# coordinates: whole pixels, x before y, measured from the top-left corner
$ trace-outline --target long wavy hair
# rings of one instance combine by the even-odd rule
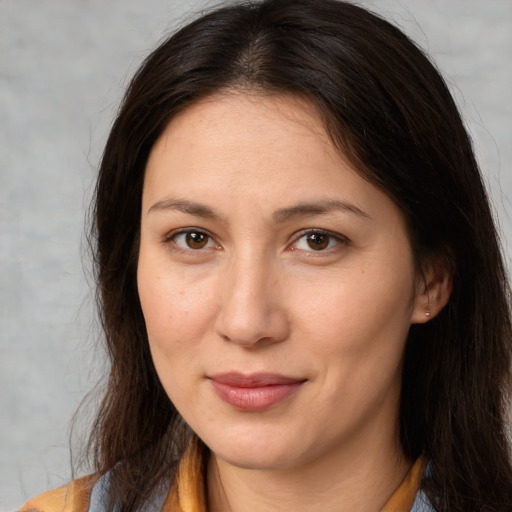
[[[176,463],[187,444],[188,429],[160,384],[152,362],[136,284],[142,190],[146,163],[152,146],[174,115],[201,98],[221,90],[258,91],[299,95],[316,106],[334,143],[362,176],[385,192],[402,210],[409,228],[411,244],[420,268],[434,254],[453,269],[453,291],[448,305],[428,323],[412,326],[406,347],[399,421],[401,446],[412,461],[422,454],[430,464],[422,486],[437,512],[512,511],[512,473],[506,423],[511,375],[512,336],[509,287],[491,212],[470,140],[447,86],[428,57],[395,26],[362,8],[346,2],[331,0],[267,0],[231,5],[211,11],[178,31],[151,53],[130,83],[105,147],[96,188],[93,233],[98,306],[111,365],[107,388],[92,429],[89,447],[97,472],[110,472],[110,499],[124,512],[138,510],[156,487],[172,478]]]

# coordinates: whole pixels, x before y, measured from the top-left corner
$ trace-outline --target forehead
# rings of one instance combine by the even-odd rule
[[[304,178],[308,170],[317,180],[321,178],[319,171],[328,167],[339,168],[340,164],[350,167],[332,143],[315,108],[304,99],[289,95],[274,95],[226,93],[210,96],[191,105],[173,118],[153,147],[147,164],[146,181],[163,180],[191,181],[200,176],[203,180],[213,173],[217,180],[229,178],[234,181],[241,180],[246,182],[260,178],[267,180],[266,184],[287,175],[291,179],[294,170]]]
[[[337,158],[342,157],[334,148],[315,107],[311,102],[298,96],[283,94],[245,93],[227,91],[222,93],[214,94],[195,102],[174,116],[154,146],[152,153],[165,150],[166,146],[178,142],[185,149],[209,147],[213,150],[221,145],[225,148],[245,143],[247,154],[253,148],[263,145],[269,150],[280,146],[282,150],[287,149],[288,144],[296,142],[300,139],[302,144],[308,140],[318,146],[323,145],[325,150],[331,153],[335,152]],[[272,156],[267,150],[263,156]]]
[[[324,127],[322,119],[313,105],[302,98],[290,95],[274,95],[226,93],[211,96],[196,102],[173,118],[153,147],[147,164],[142,207],[146,212],[154,203],[168,198],[189,200],[221,209],[231,208],[239,212],[246,206],[275,211],[295,204],[334,200],[347,202],[370,214],[380,215],[389,209],[389,198],[360,175],[334,145]]]

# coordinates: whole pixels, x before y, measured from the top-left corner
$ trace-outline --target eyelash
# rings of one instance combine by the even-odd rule
[[[304,231],[300,232],[296,235],[293,243],[292,250],[299,250],[313,254],[329,253],[333,252],[340,247],[348,244],[348,239],[344,236],[320,229],[311,229]],[[310,247],[310,249],[299,249],[296,247],[294,247],[300,240],[313,235],[319,236],[317,235],[323,236],[328,238],[328,243],[327,247],[316,250]],[[331,242],[335,242],[335,244],[331,246]]]
[[[205,245],[207,245],[211,242],[214,242],[214,238],[205,231],[201,229],[191,227],[172,232],[165,237],[164,242],[167,244],[172,243],[175,249],[181,252],[188,253],[194,253],[196,254],[201,251],[205,247],[195,248],[182,246],[176,243],[176,239],[181,236],[193,235],[195,234],[207,237],[207,241]],[[218,244],[215,245],[218,247]]]
[[[340,246],[347,245],[349,240],[344,236],[320,229],[309,229],[296,234],[292,243],[289,247],[293,251],[300,251],[313,254],[330,253]],[[209,249],[213,247],[207,247],[211,242],[215,244],[215,249],[220,247],[217,243],[216,245],[213,237],[204,230],[197,228],[187,228],[172,232],[165,237],[164,244],[172,243],[175,249],[185,253],[196,254],[204,249]],[[327,237],[328,241],[327,246],[316,250],[310,247],[310,249],[301,249],[296,247],[297,243],[302,239],[313,235]],[[189,246],[187,247],[178,244],[176,240],[179,236],[198,235],[208,237],[204,247],[193,248]],[[335,241],[334,245],[330,244]]]

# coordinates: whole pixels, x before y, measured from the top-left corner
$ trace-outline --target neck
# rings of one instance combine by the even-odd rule
[[[342,512],[346,511],[377,512],[382,508],[403,480],[411,464],[403,455],[398,442],[394,440],[386,446],[382,444],[371,447],[351,444],[348,449],[332,452],[316,459],[287,469],[271,470],[247,469],[234,466],[212,454],[209,461],[207,473],[209,512],[276,512],[293,510],[299,512]]]

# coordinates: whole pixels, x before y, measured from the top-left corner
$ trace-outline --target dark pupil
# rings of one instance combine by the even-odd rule
[[[329,239],[328,235],[323,234],[319,233],[314,233],[307,236],[307,242],[310,248],[314,250],[322,250],[328,246]]]
[[[187,233],[186,238],[187,245],[191,248],[196,249],[201,249],[207,244],[208,240],[208,236],[202,233],[196,232]]]

